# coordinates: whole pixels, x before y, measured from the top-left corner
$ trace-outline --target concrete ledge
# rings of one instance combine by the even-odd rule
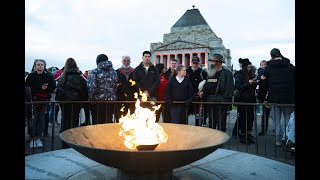
[[[258,156],[240,152],[222,149],[218,149],[204,158],[185,166],[173,170],[173,179],[178,180],[186,179],[190,180],[209,179],[272,179],[290,180],[295,179],[295,167],[290,165]],[[73,149],[69,148],[70,149],[65,149],[53,151],[27,156],[25,158],[25,179],[75,179],[79,180],[100,179],[104,179],[117,180],[117,169],[100,164],[84,156]]]

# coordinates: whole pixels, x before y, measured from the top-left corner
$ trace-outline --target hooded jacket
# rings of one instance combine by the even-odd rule
[[[118,79],[116,71],[113,68],[112,62],[110,61],[101,61],[97,66],[97,68],[93,69],[91,73],[89,74],[88,79],[88,86],[89,100],[92,101],[114,101],[118,99],[116,97],[117,93],[117,83]]]
[[[282,56],[282,60],[270,60],[267,62],[267,66],[265,72],[266,79],[268,84],[268,100],[272,103],[277,103],[290,104],[295,103],[295,70],[294,66],[290,63],[290,60]]]

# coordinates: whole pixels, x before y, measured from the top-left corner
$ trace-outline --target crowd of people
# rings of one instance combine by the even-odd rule
[[[282,112],[286,123],[288,123],[290,116],[294,111],[294,106],[284,106],[280,104],[294,104],[295,95],[294,88],[295,75],[294,68],[289,59],[282,56],[279,49],[273,48],[270,53],[271,57],[270,61],[262,60],[257,71],[248,58],[239,58],[240,70],[234,73],[223,66],[224,58],[221,54],[214,54],[209,57],[210,64],[207,70],[201,67],[199,56],[192,56],[192,65],[188,67],[178,63],[176,59],[171,59],[170,67],[166,68],[163,63],[151,64],[151,52],[145,50],[142,54],[142,61],[136,68],[131,67],[131,57],[126,55],[122,57],[122,66],[116,70],[106,54],[99,54],[96,59],[97,68],[81,73],[75,59],[71,58],[67,59],[63,68],[51,67],[47,69],[45,59],[36,59],[30,73],[26,71],[25,92],[25,102],[36,102],[26,105],[25,116],[30,138],[30,148],[43,148],[41,137],[48,135],[48,126],[53,125],[59,126],[57,119],[59,108],[61,112],[61,132],[74,127],[105,123],[117,123],[122,114],[126,114],[130,108],[131,113],[136,109],[132,101],[136,101],[133,93],[142,91],[146,96],[148,101],[165,101],[156,113],[156,119],[158,123],[161,115],[164,123],[172,123],[187,124],[188,115],[195,114],[195,126],[206,126],[208,117],[208,127],[226,132],[226,121],[228,113],[232,108],[231,102],[252,103],[276,103],[270,107],[263,106],[261,122],[261,131],[258,135],[266,135],[268,127],[268,120],[270,115],[275,125],[276,145],[280,146],[286,124],[280,122]],[[237,108],[237,118],[232,135],[241,137],[239,142],[252,144],[256,142],[252,133],[255,106],[239,104]],[[82,107],[85,113],[85,119],[83,123],[78,119]],[[39,103],[39,101],[55,101],[61,103]],[[222,102],[219,104],[204,104],[200,102]],[[141,106],[151,108],[150,104],[142,102]],[[108,101],[118,101],[121,103],[102,103]],[[185,103],[173,103],[178,100]],[[74,101],[83,101],[78,104]],[[223,102],[230,102],[224,105]]]

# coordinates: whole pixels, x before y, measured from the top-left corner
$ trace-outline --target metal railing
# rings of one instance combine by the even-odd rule
[[[256,103],[224,102],[198,102],[194,101],[192,106],[186,110],[186,124],[208,127],[217,124],[216,130],[218,129],[226,132],[230,137],[229,141],[222,148],[249,153],[285,162],[291,161],[293,165],[295,160],[294,152],[288,150],[286,139],[280,146],[276,143],[276,123],[282,122],[285,125],[279,127],[283,128],[284,136],[286,138],[286,133],[285,129],[288,123],[287,119],[281,115],[280,121],[274,121],[275,117],[272,116],[279,116],[279,113],[271,113],[271,117],[268,117],[264,110],[263,116],[257,114],[257,107],[265,109],[268,107],[273,108],[280,108],[280,110],[294,109],[295,105],[293,104]],[[42,152],[59,149],[56,143],[60,143],[60,148],[64,148],[60,139],[57,133],[61,132],[66,129],[73,128],[77,124],[76,126],[81,126],[81,120],[75,123],[73,122],[74,116],[80,109],[86,106],[90,113],[90,122],[85,122],[89,125],[101,123],[116,123],[119,116],[119,111],[124,104],[130,104],[134,105],[135,101],[58,101],[34,101],[32,102],[26,102],[25,105],[34,106],[35,104],[52,105],[52,106],[59,105],[62,113],[67,109],[70,113],[70,122],[68,123],[60,117],[61,125],[61,130],[57,132],[55,126],[56,112],[57,108],[53,108],[53,118],[51,127],[50,148],[44,147],[48,144],[44,143],[42,150]],[[107,118],[103,118],[107,122],[99,122],[97,117],[93,118],[94,115],[91,111],[93,106],[97,107],[99,105],[105,108]],[[264,122],[265,134],[260,136],[257,131],[262,130],[261,123]],[[251,142],[247,130],[250,128],[254,143]],[[173,104],[179,104],[184,105],[186,102],[174,101]],[[164,101],[154,101],[155,103],[164,105]],[[34,148],[33,148],[31,154],[40,152]],[[245,127],[245,133],[240,130],[240,126]],[[163,107],[162,112],[162,118],[166,110],[167,109]],[[239,113],[241,117],[245,116],[245,121],[239,119]],[[226,121],[224,125],[221,121],[224,117]],[[271,118],[273,123],[267,123]],[[232,128],[236,128],[236,133],[231,133],[235,130]],[[213,112],[222,112],[217,115]],[[49,139],[41,138],[46,142]],[[266,129],[267,124],[270,129]],[[240,142],[241,138],[245,140]],[[194,111],[190,110],[194,107]],[[274,132],[270,131],[274,128]],[[241,108],[240,112],[237,111]],[[97,109],[96,113],[99,114]],[[286,111],[284,114],[288,114]]]

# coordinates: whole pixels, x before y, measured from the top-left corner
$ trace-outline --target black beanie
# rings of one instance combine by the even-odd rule
[[[108,61],[108,57],[104,54],[101,54],[97,56],[96,62],[97,66],[100,62],[104,61]]]
[[[251,63],[248,58],[243,58],[245,59],[239,58],[239,63],[243,64],[242,65],[242,67],[248,66],[250,63],[251,65]]]

